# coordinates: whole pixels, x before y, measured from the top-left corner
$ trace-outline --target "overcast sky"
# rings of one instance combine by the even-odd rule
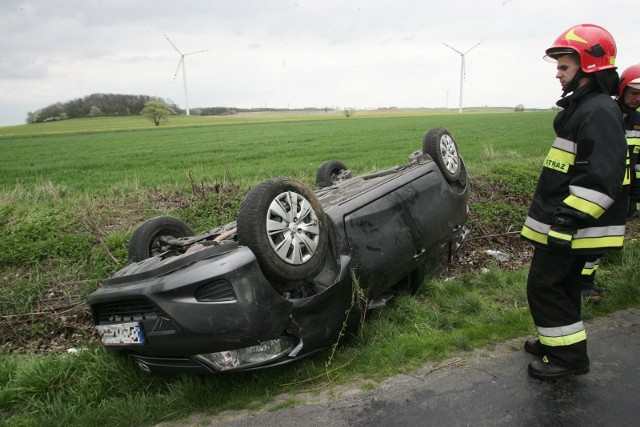
[[[617,41],[619,69],[640,62],[640,32],[637,15],[637,0],[444,0],[102,0],[44,0],[30,1],[0,0],[0,126],[24,123],[27,113],[57,102],[64,102],[94,93],[143,94],[169,99],[185,109],[186,104],[181,70],[174,79],[180,56],[165,37],[165,33],[183,54],[207,49],[186,57],[189,108],[217,106],[287,108],[320,107],[352,108],[403,107],[459,107],[461,56],[442,43],[465,53],[466,72],[462,106],[501,106],[552,107],[561,92],[554,65],[542,60],[543,53],[561,32],[577,23],[595,23],[608,29]]]

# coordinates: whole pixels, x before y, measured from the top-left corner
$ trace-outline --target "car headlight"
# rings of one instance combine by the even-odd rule
[[[284,337],[279,339],[269,340],[258,345],[245,348],[205,354],[195,355],[194,358],[218,371],[226,371],[257,366],[279,358],[291,352],[295,346],[294,339]]]

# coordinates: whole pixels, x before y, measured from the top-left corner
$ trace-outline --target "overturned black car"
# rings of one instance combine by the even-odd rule
[[[94,323],[105,347],[130,354],[142,370],[157,373],[188,372],[201,374],[262,368],[288,363],[332,345],[349,322],[346,312],[353,313],[352,292],[356,283],[365,295],[367,309],[383,306],[398,288],[416,289],[426,277],[441,273],[465,238],[469,186],[465,167],[451,133],[445,128],[433,128],[425,136],[422,149],[412,153],[407,164],[355,177],[340,160],[326,161],[317,171],[315,192],[297,180],[282,178],[265,181],[248,191],[235,222],[197,235],[183,222],[167,215],[150,219],[135,230],[128,246],[131,263],[103,282],[103,286],[88,297]]]

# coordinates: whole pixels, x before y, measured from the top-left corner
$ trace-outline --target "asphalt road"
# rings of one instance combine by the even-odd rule
[[[395,376],[377,385],[374,390],[363,391],[360,385],[341,386],[323,395],[296,396],[281,396],[273,405],[292,399],[303,399],[308,403],[296,407],[273,411],[266,408],[258,412],[227,412],[213,416],[196,415],[180,422],[161,424],[166,427],[179,425],[240,427],[287,426],[317,427],[322,426],[350,426],[499,426],[503,425],[524,426],[640,426],[640,308],[622,311],[587,323],[588,344],[592,371],[586,375],[553,382],[544,382],[528,377],[527,363],[535,357],[522,351],[524,338],[507,342],[491,350],[477,351],[469,358],[454,358],[439,366],[426,366],[410,375]]]

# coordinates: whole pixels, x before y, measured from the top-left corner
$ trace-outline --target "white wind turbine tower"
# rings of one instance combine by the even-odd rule
[[[459,113],[462,113],[463,97],[463,84],[465,73],[465,55],[484,41],[479,42],[465,52],[463,53],[452,47],[443,42],[443,44],[458,53],[461,57],[461,63],[460,86],[459,110]]]
[[[449,109],[448,108],[449,92],[451,88],[450,86],[448,89],[442,89],[440,90],[446,93],[445,108],[445,109]]]
[[[185,56],[206,52],[208,51],[207,49],[203,50],[195,51],[187,53],[182,53],[169,38],[164,32],[163,34],[174,49],[179,53],[181,57],[178,66],[174,75],[174,82],[181,66],[183,73],[183,80],[185,100],[185,105],[186,115],[190,115],[188,101],[187,82],[186,65]]]

